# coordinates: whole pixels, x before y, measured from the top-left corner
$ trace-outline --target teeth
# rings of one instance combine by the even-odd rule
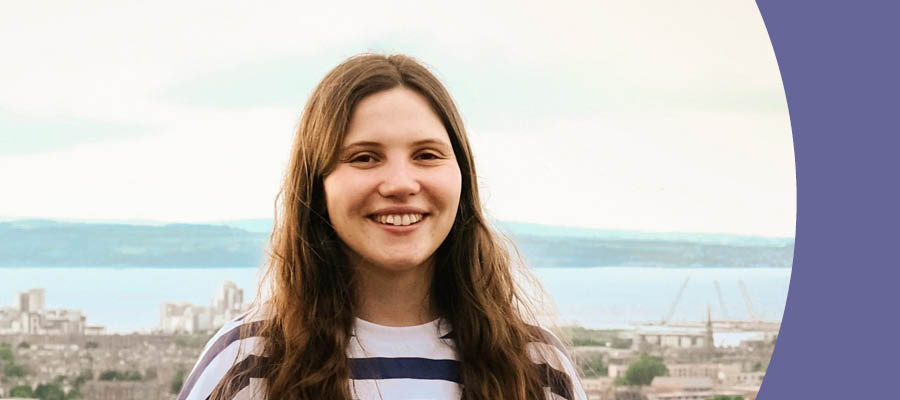
[[[423,214],[400,214],[396,215],[382,215],[377,217],[376,220],[381,223],[390,225],[399,226],[404,226],[412,224],[419,222],[423,218]]]

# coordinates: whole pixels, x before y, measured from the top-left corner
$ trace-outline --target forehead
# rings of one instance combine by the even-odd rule
[[[398,87],[368,95],[357,103],[353,111],[347,133],[344,138],[344,146],[348,146],[360,141],[373,142],[386,145],[427,140],[434,140],[450,144],[449,136],[441,120],[424,96],[413,90],[403,87]]]

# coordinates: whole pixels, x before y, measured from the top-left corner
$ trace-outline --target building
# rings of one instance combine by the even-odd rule
[[[717,383],[729,384],[746,383],[753,383],[753,379],[748,377],[743,377],[742,364],[738,363],[666,363],[666,367],[668,371],[668,376],[673,377],[701,377],[708,378]],[[734,378],[740,376],[743,378]]]
[[[739,396],[746,400],[754,400],[758,397],[759,386],[735,386],[731,387],[727,387],[718,389],[714,391],[714,396],[728,396],[735,397]]]
[[[683,349],[704,350],[708,356],[715,353],[715,346],[713,332],[713,325],[709,308],[707,311],[707,320],[704,328],[694,327],[672,327],[663,325],[659,326],[645,326],[635,331],[633,335],[632,350],[643,351],[666,348],[677,349]]]
[[[233,319],[240,315],[244,310],[243,297],[243,290],[239,288],[236,284],[230,281],[224,281],[212,305],[213,317],[212,325],[216,327],[221,327],[228,321]]]
[[[19,294],[19,311],[24,313],[33,312],[39,312],[44,309],[45,290],[41,288],[34,288]]]
[[[635,332],[634,331],[632,349],[639,351],[645,351],[657,348],[694,349],[708,349],[710,345],[707,332],[703,329],[694,329],[684,328],[676,329],[663,326],[651,326],[649,327],[643,327]]]
[[[653,379],[646,393],[648,400],[708,400],[714,396],[712,379],[703,377],[680,377],[658,376]]]
[[[613,390],[613,383],[614,379],[610,377],[597,377],[593,378],[586,378],[582,379],[582,384],[588,400],[605,400],[611,398],[611,394]]]
[[[206,332],[220,328],[228,321],[234,319],[244,312],[246,308],[243,302],[243,290],[232,282],[224,281],[212,302],[210,307],[200,306],[185,302],[180,303],[168,302],[162,304],[161,308],[159,330],[164,333],[186,333],[191,334],[201,332]]]
[[[0,334],[16,334],[22,332],[22,322],[20,317],[21,313],[18,308],[4,308],[0,310]]]
[[[58,309],[45,309],[45,289],[37,288],[18,294],[18,308],[6,308],[0,309],[0,334],[18,334],[79,335],[84,334],[86,318],[80,310]]]
[[[105,326],[93,325],[86,325],[84,331],[85,335],[100,335],[105,334]]]
[[[735,386],[754,386],[759,387],[762,383],[766,372],[759,371],[757,372],[750,372],[731,371],[721,373],[721,381],[725,384]]]
[[[625,373],[627,370],[629,365],[626,363],[615,363],[611,362],[607,365],[608,371],[608,376],[614,378],[624,377]]]
[[[224,313],[229,311],[240,312],[243,305],[243,290],[238,287],[234,282],[228,281],[224,281],[215,300],[215,309],[217,313]]]
[[[667,363],[666,367],[668,371],[668,376],[673,377],[703,377],[715,380],[719,379],[720,366],[717,364],[702,363],[680,364],[671,364]]]
[[[160,323],[160,330],[165,333],[187,333],[191,334],[211,330],[212,326],[211,312],[208,308],[194,305],[190,303],[176,303],[166,302],[161,306]]]
[[[25,332],[32,334],[53,334],[62,335],[77,334],[79,335],[84,333],[86,317],[79,310],[54,309],[52,310],[42,310],[42,312],[33,312],[27,313],[27,319],[28,323],[25,327]]]

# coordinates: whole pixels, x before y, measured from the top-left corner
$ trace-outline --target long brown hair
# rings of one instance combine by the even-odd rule
[[[258,334],[264,338],[265,365],[260,365],[268,399],[350,399],[348,347],[356,314],[354,300],[355,277],[328,217],[322,180],[333,168],[356,103],[368,95],[400,86],[414,90],[428,99],[448,133],[463,178],[459,208],[451,231],[438,249],[429,299],[442,318],[450,325],[458,358],[463,399],[543,399],[546,377],[528,356],[527,343],[541,341],[540,334],[527,324],[528,309],[514,278],[511,256],[503,239],[490,229],[481,207],[473,158],[461,117],[444,85],[421,64],[405,55],[364,54],[348,59],[329,72],[312,93],[304,109],[292,148],[290,162],[279,197],[280,209],[271,237],[267,276],[271,286],[264,324]],[[212,398],[224,397],[231,385],[223,381]],[[242,378],[239,373],[225,380],[233,382]]]

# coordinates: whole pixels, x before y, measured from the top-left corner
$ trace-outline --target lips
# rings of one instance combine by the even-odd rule
[[[422,209],[411,207],[389,207],[380,209],[373,213],[366,216],[371,220],[385,227],[404,227],[418,224],[429,215]]]
[[[422,214],[415,213],[411,214],[391,214],[375,215],[369,216],[369,219],[376,223],[387,228],[392,227],[401,228],[416,225],[424,219],[425,219],[428,214]]]
[[[411,214],[397,214],[377,215],[373,217],[374,220],[382,224],[388,225],[399,226],[405,226],[416,223],[420,221],[424,218],[424,214],[416,213]]]

